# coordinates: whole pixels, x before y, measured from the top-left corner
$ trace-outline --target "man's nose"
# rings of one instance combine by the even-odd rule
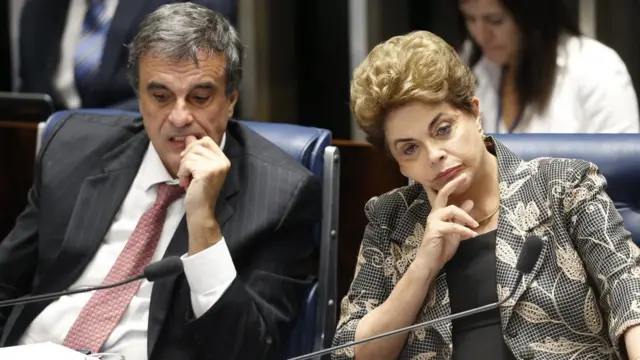
[[[192,115],[186,102],[182,100],[177,100],[175,105],[169,116],[169,121],[176,127],[183,127],[189,125],[193,120]]]

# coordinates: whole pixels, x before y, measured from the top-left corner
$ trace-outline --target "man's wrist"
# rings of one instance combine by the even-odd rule
[[[205,211],[198,211],[187,213],[186,217],[189,236],[189,255],[193,255],[214,245],[222,239],[222,235],[220,227],[211,210]]]

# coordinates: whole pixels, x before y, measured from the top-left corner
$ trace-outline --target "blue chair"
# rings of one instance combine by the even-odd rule
[[[589,161],[597,165],[608,181],[607,192],[623,218],[625,228],[631,232],[634,242],[640,245],[640,180],[640,134],[499,134],[494,136],[520,157],[527,160],[539,157],[552,157],[575,158]]]
[[[339,192],[339,150],[331,144],[331,132],[327,130],[290,124],[270,123],[251,121],[240,121],[244,124],[284,150],[322,180],[322,219],[315,231],[314,240],[320,251],[319,277],[310,289],[305,303],[300,312],[295,328],[290,337],[286,357],[292,357],[319,350],[330,346],[336,326],[337,268],[337,243]],[[57,112],[51,115],[47,121],[39,124],[38,130],[37,153],[43,140],[47,138],[58,120],[72,112],[78,113],[140,116],[137,113],[106,109],[77,109]]]

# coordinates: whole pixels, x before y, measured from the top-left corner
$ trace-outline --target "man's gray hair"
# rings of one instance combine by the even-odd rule
[[[242,76],[242,63],[244,52],[244,47],[237,32],[225,17],[203,6],[188,2],[163,5],[147,16],[140,26],[139,31],[129,46],[128,71],[132,87],[138,92],[139,80],[139,62],[141,57],[149,55],[162,57],[177,62],[187,59],[192,59],[197,65],[199,52],[210,54],[223,54],[226,60],[225,69],[226,87],[225,92],[228,96],[238,89]]]

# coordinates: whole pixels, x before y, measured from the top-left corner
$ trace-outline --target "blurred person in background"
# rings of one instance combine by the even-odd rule
[[[459,8],[469,39],[463,46],[461,55],[472,69],[477,79],[477,96],[482,104],[484,118],[483,127],[489,133],[637,133],[640,129],[637,99],[630,76],[624,63],[614,50],[593,39],[582,36],[564,1],[554,0],[459,0]]]
[[[138,101],[127,77],[127,50],[125,45],[131,42],[144,18],[161,5],[177,1],[158,0],[23,0],[24,4],[14,0],[12,14],[20,17],[18,32],[15,36],[19,49],[18,92],[45,93],[52,97],[57,109],[78,108],[115,108],[138,111]],[[234,23],[237,11],[236,0],[196,0],[192,3],[200,4],[221,14]]]
[[[441,39],[429,32],[418,32],[395,37],[375,47],[354,73],[351,88],[351,104],[356,120],[373,145],[393,156],[402,174],[415,182],[372,199],[364,207],[368,218],[352,284],[341,305],[341,316],[333,343],[338,346],[418,323],[436,319],[503,300],[507,300],[497,309],[373,341],[334,352],[334,359],[476,360],[555,359],[640,359],[640,254],[606,190],[606,180],[594,164],[578,159],[540,158],[525,162],[492,136],[485,136],[480,118],[483,104],[475,96],[475,79],[470,69],[463,63],[454,49]],[[528,236],[540,237],[543,244],[532,271],[518,284],[517,259]]]

